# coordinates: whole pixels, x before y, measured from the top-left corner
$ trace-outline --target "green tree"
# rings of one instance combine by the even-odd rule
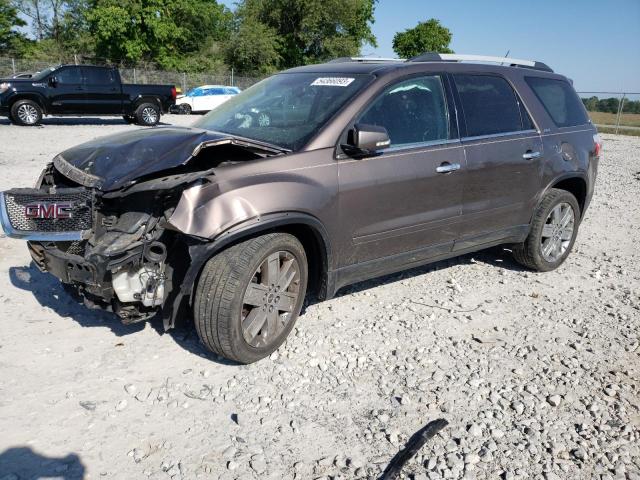
[[[4,52],[14,54],[20,54],[28,42],[25,36],[15,30],[18,27],[22,27],[27,24],[18,16],[18,12],[16,8],[6,0],[0,0],[0,52]]]
[[[240,74],[251,75],[267,75],[276,71],[280,62],[279,48],[280,44],[276,31],[250,17],[240,24],[239,28],[231,37],[226,46],[225,53],[226,63]]]
[[[357,55],[364,44],[376,45],[376,40],[371,30],[374,17],[375,0],[244,0],[239,3],[237,11],[240,38],[247,39],[251,34],[242,25],[256,27],[261,24],[260,31],[268,34],[268,50],[275,49],[277,56],[270,54],[266,67],[259,66],[258,70],[271,69],[270,63],[277,59],[277,68],[281,69],[324,61],[335,57]]]
[[[214,0],[173,0],[168,2],[164,0],[97,0],[95,6],[89,11],[87,16],[96,44],[96,55],[114,61],[123,61],[137,62],[142,60],[157,63],[161,68],[180,69],[200,50],[211,51],[212,43],[227,40],[231,30],[233,17],[228,9]]]
[[[432,18],[425,22],[420,22],[417,26],[395,34],[392,45],[394,50],[399,57],[404,58],[410,58],[426,52],[449,53],[454,52],[448,47],[452,39],[452,34],[449,29],[441,25],[438,19]]]

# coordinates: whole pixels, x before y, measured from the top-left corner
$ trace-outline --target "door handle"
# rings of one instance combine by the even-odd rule
[[[436,172],[439,173],[449,173],[460,169],[460,164],[456,163],[443,162],[441,165],[436,168]]]
[[[522,155],[523,159],[528,160],[530,160],[535,159],[541,157],[541,152],[537,151],[528,151]]]

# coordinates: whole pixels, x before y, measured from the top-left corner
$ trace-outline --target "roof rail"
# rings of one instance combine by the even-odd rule
[[[460,62],[464,61],[477,62],[485,62],[507,64],[510,66],[530,68],[543,71],[554,72],[551,68],[542,62],[504,57],[458,54],[443,54],[427,52],[407,60],[409,62],[426,62],[449,61],[455,61]]]
[[[355,62],[368,63],[391,62],[401,62],[405,60],[401,59],[394,58],[376,57],[340,57],[331,60],[325,63],[336,63]]]

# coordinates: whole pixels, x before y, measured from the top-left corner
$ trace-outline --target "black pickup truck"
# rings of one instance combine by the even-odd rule
[[[0,115],[8,116],[12,122],[19,125],[30,126],[39,124],[44,115],[120,115],[129,123],[152,126],[158,123],[162,114],[168,112],[171,106],[175,103],[176,89],[174,85],[156,85],[122,84],[119,72],[116,68],[84,65],[62,65],[44,70],[28,78],[0,79]]]

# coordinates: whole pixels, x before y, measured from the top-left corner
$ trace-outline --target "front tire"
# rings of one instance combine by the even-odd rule
[[[139,125],[146,126],[153,126],[157,125],[160,120],[161,113],[158,105],[151,103],[143,103],[136,109],[135,116]]]
[[[190,105],[185,103],[186,104],[181,104],[179,108],[180,113],[184,115],[189,115],[192,113],[192,109]]]
[[[580,218],[580,207],[575,197],[567,191],[558,189],[550,189],[545,195],[534,214],[529,235],[523,243],[513,247],[514,258],[521,264],[531,269],[543,272],[554,270],[566,260],[573,246],[577,235]]]
[[[308,278],[307,258],[303,247],[295,236],[283,233],[273,233],[251,239],[235,245],[211,258],[204,267],[197,285],[194,304],[194,316],[196,329],[201,340],[208,349],[228,359],[245,364],[252,363],[266,357],[280,347],[292,329],[299,314],[305,297]]]
[[[35,126],[40,124],[43,115],[42,108],[35,102],[31,100],[18,100],[11,107],[10,117],[15,124],[23,126]]]

